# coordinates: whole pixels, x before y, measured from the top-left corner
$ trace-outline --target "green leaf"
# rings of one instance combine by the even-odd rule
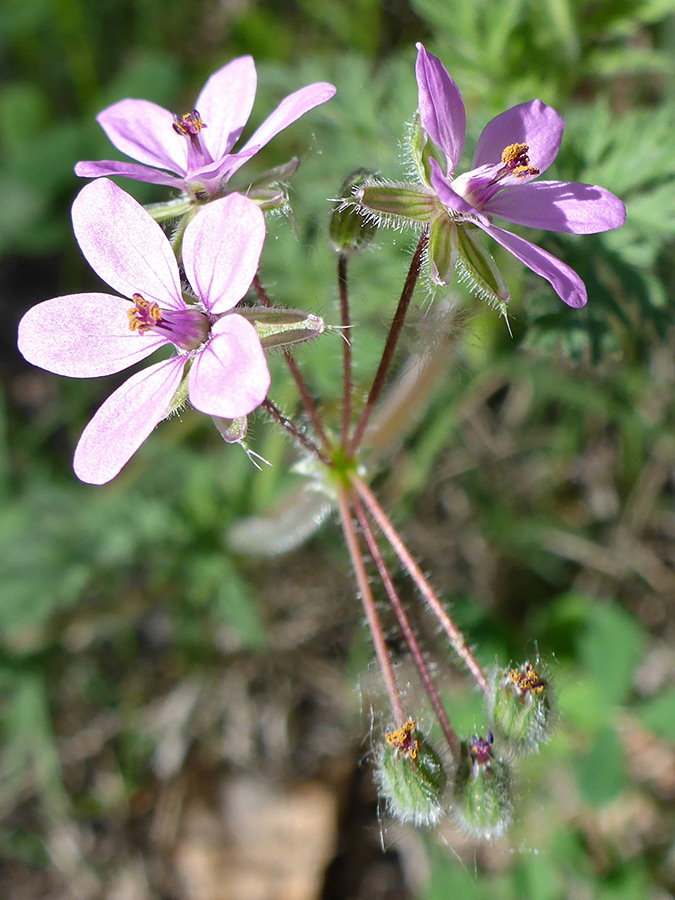
[[[675,740],[675,687],[667,690],[650,700],[642,704],[638,709],[640,719],[644,725],[660,737],[669,740]]]
[[[608,727],[598,734],[591,749],[580,761],[577,771],[577,781],[582,798],[595,807],[600,807],[614,800],[625,786],[626,780],[621,746],[615,730]]]

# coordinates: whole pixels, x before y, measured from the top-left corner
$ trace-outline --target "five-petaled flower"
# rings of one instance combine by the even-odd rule
[[[187,371],[187,391],[191,404],[202,413],[232,419],[247,415],[265,399],[271,378],[255,326],[232,310],[248,290],[257,269],[266,233],[263,213],[252,201],[236,193],[208,204],[186,227],[183,239],[184,272],[197,297],[184,299],[178,265],[171,244],[156,221],[131,197],[106,178],[85,186],[74,202],[72,213],[75,235],[87,260],[102,279],[126,298],[93,292],[58,297],[38,304],[27,312],[19,325],[19,348],[28,361],[57,374],[79,377],[101,376],[121,371],[169,344],[177,353],[133,375],[105,401],[84,430],[75,452],[74,469],[80,480],[99,485],[111,480],[173,407]]]
[[[334,85],[321,82],[308,85],[285,98],[237,153],[231,152],[250,116],[257,88],[257,76],[252,56],[236,58],[210,76],[199,95],[193,110],[181,116],[175,115],[155,103],[138,99],[125,99],[103,110],[96,118],[115,147],[141,164],[111,161],[82,161],[75,166],[76,174],[83,177],[119,175],[146,182],[180,188],[201,199],[217,197],[231,176],[278,133],[316,106],[329,100],[335,93]]]
[[[418,43],[416,70],[419,116],[418,145],[414,154],[423,185],[373,185],[360,190],[356,195],[366,212],[430,225],[429,258],[432,277],[438,285],[452,282],[456,263],[466,277],[496,301],[508,300],[508,292],[492,260],[471,235],[476,225],[537,274],[548,280],[564,302],[573,307],[583,307],[588,300],[585,285],[573,269],[543,249],[492,223],[493,215],[514,223],[551,231],[591,234],[623,226],[627,214],[621,200],[600,186],[568,182],[533,180],[547,169],[558,153],[565,123],[558,113],[539,99],[520,104],[490,120],[479,137],[471,170],[458,176],[453,175],[464,148],[466,117],[460,91],[439,59]]]

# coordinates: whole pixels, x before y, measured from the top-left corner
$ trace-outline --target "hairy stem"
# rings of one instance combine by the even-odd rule
[[[347,442],[351,420],[351,405],[353,385],[352,378],[352,358],[350,338],[350,316],[347,277],[347,255],[341,252],[338,257],[338,282],[341,316],[341,324],[344,331],[343,350],[343,395],[341,441],[341,447],[345,447]]]
[[[359,476],[353,473],[351,479],[353,484],[370,514],[389,542],[422,595],[425,601],[436,616],[447,635],[454,650],[461,659],[485,695],[489,692],[488,680],[482,668],[469,647],[462,633],[457,627],[443,605],[440,599],[432,589],[413,557],[372,492]]]
[[[280,424],[293,438],[298,443],[316,457],[324,464],[329,467],[332,465],[331,461],[322,450],[295,425],[290,419],[283,415],[276,405],[268,397],[261,405],[269,414],[272,418]]]
[[[460,746],[458,738],[450,723],[446,710],[442,702],[408,617],[392,579],[364,510],[358,498],[353,498],[352,504],[368,547],[369,553],[376,566],[391,605],[395,613],[405,640],[435,713],[440,724],[453,757],[458,761]]]
[[[374,646],[397,726],[403,725],[407,720],[388,650],[370,586],[361,549],[358,540],[345,490],[341,487],[338,492],[338,506],[341,523],[364,609],[369,625]]]
[[[356,427],[348,448],[348,454],[353,455],[359,446],[368,423],[384,385],[419,275],[423,256],[428,243],[428,232],[426,228],[420,238],[412,259],[397,308],[393,318],[378,368],[367,400]]]

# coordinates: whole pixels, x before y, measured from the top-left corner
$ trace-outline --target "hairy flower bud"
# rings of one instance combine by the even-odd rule
[[[364,217],[353,204],[341,202],[332,212],[329,227],[329,236],[336,251],[346,254],[362,252],[372,240],[377,230],[377,223],[371,218]],[[342,201],[349,201],[353,198],[355,190],[371,179],[376,176],[376,171],[359,167],[346,178],[341,187],[339,196]]]
[[[488,702],[490,715],[495,729],[517,752],[524,753],[536,751],[541,743],[548,741],[555,718],[553,711],[550,683],[529,661],[512,669],[495,668],[492,674]]]
[[[459,761],[454,776],[454,814],[461,827],[472,836],[486,840],[500,837],[509,825],[512,815],[512,793],[510,768],[503,760],[495,756],[493,750],[493,736],[490,731],[485,739],[473,736],[470,741],[462,742]]]
[[[421,825],[434,825],[442,815],[441,799],[447,782],[447,777],[440,757],[418,730],[414,720],[410,720],[398,729],[385,733],[385,741],[378,750],[376,758],[376,777],[381,791],[386,800],[391,814],[401,821]]]

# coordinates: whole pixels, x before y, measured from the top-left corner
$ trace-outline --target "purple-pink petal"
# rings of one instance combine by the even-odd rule
[[[144,164],[169,170],[184,175],[187,168],[187,145],[184,139],[173,130],[173,113],[150,101],[135,99],[125,99],[105,109],[97,116],[97,120],[113,144],[126,155]]]
[[[450,186],[437,161],[433,158],[430,159],[431,172],[430,177],[431,185],[441,201],[447,208],[456,212],[473,216],[478,220],[488,224],[489,221],[480,211],[474,207],[459,194]]]
[[[485,211],[502,217],[514,223],[545,230],[583,234],[597,233],[620,227],[626,222],[626,212],[624,203],[610,192],[599,186],[568,182],[537,182],[504,188],[483,206]]]
[[[76,448],[74,460],[74,472],[82,481],[93,484],[103,484],[114,478],[159,422],[167,415],[172,400],[180,386],[186,357],[180,356],[165,360],[133,375],[104,402],[85,429]]]
[[[127,163],[120,161],[105,160],[101,161],[82,161],[77,163],[74,169],[76,176],[87,178],[96,178],[108,176],[121,176],[147,183],[157,184],[174,188],[183,189],[185,182],[184,178],[172,175],[157,169],[153,169],[143,165],[134,163]]]
[[[466,114],[460,91],[439,59],[426,51],[422,43],[417,43],[418,55],[416,65],[416,75],[418,86],[418,104],[421,124],[431,138],[446,154],[448,161],[448,177],[452,174],[463,152],[466,128]]]
[[[265,399],[270,383],[270,376],[265,357],[257,332],[252,324],[236,313],[223,316],[213,324],[211,339],[195,358],[189,373],[189,398],[194,407],[204,413],[231,419],[247,415]]]
[[[180,309],[183,305],[178,267],[172,248],[160,226],[133,198],[112,182],[104,178],[86,185],[75,199],[72,210],[73,226],[79,244],[87,260],[100,277],[114,289],[130,299],[134,293],[140,293],[146,300],[155,301],[161,306]]]
[[[561,144],[564,127],[564,120],[554,109],[537,99],[514,107],[495,117],[488,123],[479,137],[472,168],[484,165],[499,163],[504,149],[514,143],[524,143],[528,145],[529,163],[543,173],[555,158]]]
[[[19,324],[18,339],[19,350],[29,362],[50,372],[73,377],[94,377],[118,372],[147,357],[167,341],[160,335],[149,333],[143,335],[130,331],[127,313],[131,306],[130,302],[108,294],[86,293],[54,298],[40,303],[28,310]]]
[[[307,86],[287,96],[254,133],[245,144],[242,152],[257,146],[261,149],[277,134],[313,108],[329,100],[334,96],[336,89],[332,84],[319,82]],[[242,160],[240,164],[234,167],[231,171],[236,171],[246,160]]]
[[[583,281],[573,269],[543,249],[515,235],[496,226],[480,224],[484,231],[533,271],[548,281],[563,301],[571,307],[580,308],[587,304],[587,292]]]
[[[258,206],[243,195],[234,193],[206,205],[187,226],[183,241],[183,259],[187,278],[208,310],[215,314],[223,313],[235,306],[247,291],[257,270],[265,236],[265,222],[264,215]]]
[[[206,127],[199,135],[211,154],[212,159],[217,160],[229,152],[240,136],[252,110],[256,92],[257,78],[254,62],[252,56],[243,56],[232,61],[210,76],[199,95],[195,105]]]

